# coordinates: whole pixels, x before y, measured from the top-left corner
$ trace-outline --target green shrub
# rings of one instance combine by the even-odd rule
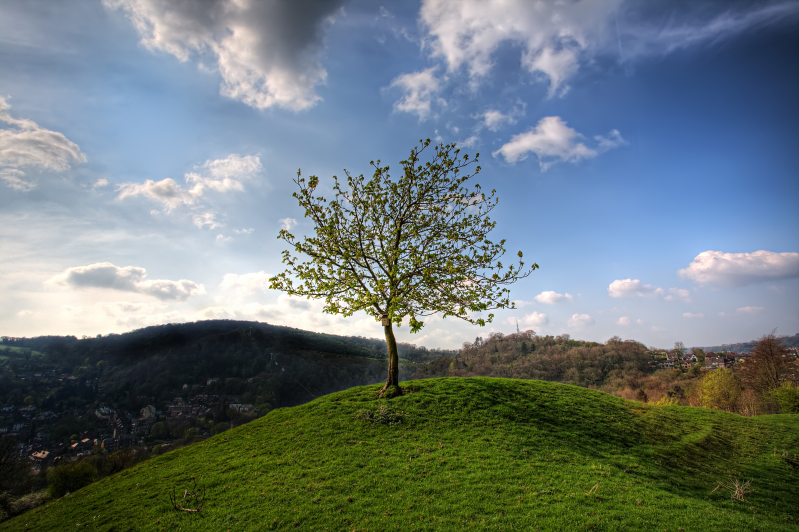
[[[212,427],[210,431],[210,435],[215,435],[223,432],[229,429],[229,423],[227,422],[219,422]]]
[[[92,465],[85,461],[81,461],[73,464],[68,464],[50,469],[48,473],[48,479],[50,483],[49,490],[51,497],[58,498],[64,496],[92,483],[97,479],[98,473]]]
[[[780,408],[780,413],[787,414],[795,414],[799,413],[799,387],[793,386],[789,383],[785,382],[778,388],[769,393],[770,397],[776,401]]]
[[[356,414],[357,418],[377,424],[395,425],[401,423],[405,416],[404,412],[388,404],[381,404],[375,412],[367,409],[359,410]]]

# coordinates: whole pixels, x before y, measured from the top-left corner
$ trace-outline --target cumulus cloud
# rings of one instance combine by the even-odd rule
[[[664,292],[662,288],[655,287],[651,285],[641,283],[639,279],[628,279],[614,280],[608,287],[608,295],[613,298],[642,297],[655,297],[662,296]]]
[[[134,197],[144,197],[160,203],[167,213],[178,207],[198,205],[209,190],[223,193],[231,191],[244,191],[243,181],[252,178],[262,171],[263,167],[258,156],[232,154],[223,159],[208,160],[184,176],[186,187],[182,186],[170,177],[159,181],[147,180],[143,183],[124,183],[119,185],[117,198],[121,200]],[[208,226],[212,230],[220,225],[215,219],[215,214],[210,212],[193,213],[194,224],[199,227]]]
[[[573,296],[567,293],[562,294],[552,291],[544,291],[534,297],[535,300],[541,303],[550,304],[550,305],[555,304],[571,301],[573,301]]]
[[[201,295],[205,293],[203,285],[183,279],[177,281],[167,280],[145,280],[146,272],[144,268],[131,266],[119,267],[107,262],[69,268],[48,281],[52,284],[78,288],[101,288],[138,293],[152,296],[162,300],[173,300],[184,301],[193,295]]]
[[[799,9],[796,2],[786,1],[754,3],[748,2],[710,4],[703,2],[675,7],[665,1],[662,6],[613,0],[589,2],[575,0],[555,1],[499,0],[424,0],[420,12],[420,21],[429,34],[431,57],[442,60],[450,74],[465,69],[474,88],[488,77],[495,64],[493,56],[503,46],[511,45],[520,49],[520,67],[548,82],[548,97],[562,96],[568,92],[570,82],[583,65],[592,63],[599,56],[613,56],[624,62],[662,56],[680,48],[714,43],[752,28],[761,28],[790,19]]]
[[[748,306],[744,306],[746,307],[741,307],[736,309],[736,313],[740,315],[743,314],[747,314],[751,315],[756,314],[764,310],[764,307]]]
[[[686,312],[681,315],[685,318],[691,319],[695,319],[700,318],[698,319],[704,318],[704,314],[702,313],[694,313]]]
[[[569,127],[559,116],[543,117],[536,126],[525,132],[513,136],[510,141],[493,152],[494,156],[502,155],[507,162],[512,163],[525,159],[530,152],[537,156],[541,170],[545,171],[558,162],[577,162],[583,159],[592,158],[602,152],[618,146],[624,143],[618,131],[614,130],[606,137],[596,136],[597,144],[594,148],[590,148],[579,140],[583,137],[577,131]]]
[[[547,315],[542,313],[534,312],[526,315],[519,320],[520,325],[536,327],[546,325],[549,323],[549,319]]]
[[[141,37],[141,44],[150,51],[161,51],[172,55],[181,61],[196,59],[204,69],[216,69],[222,79],[220,94],[260,109],[276,106],[296,111],[309,108],[320,100],[314,88],[325,82],[327,74],[320,61],[323,44],[323,33],[344,1],[284,0],[273,1],[211,0],[200,2],[164,2],[157,0],[104,0],[104,5],[110,9],[124,12]]]
[[[8,187],[21,191],[29,191],[36,187],[36,183],[25,172],[32,170],[61,172],[70,169],[72,164],[86,163],[86,156],[75,143],[71,142],[61,133],[43,128],[31,120],[13,118],[8,112],[10,107],[5,98],[0,96],[0,121],[11,127],[0,129],[0,178]]]
[[[669,294],[663,298],[668,301],[672,301],[678,299],[688,302],[692,301],[691,300],[691,293],[689,290],[674,288],[669,288]]]
[[[419,72],[402,74],[391,81],[390,87],[400,88],[406,94],[394,104],[394,110],[416,114],[421,121],[431,116],[432,104],[434,100],[442,105],[446,102],[437,96],[441,88],[441,82],[435,75],[435,66]]]
[[[619,325],[625,326],[629,326],[632,322],[630,318],[626,316],[622,316],[615,322]]]
[[[244,296],[258,293],[266,291],[269,286],[269,279],[272,275],[262,271],[244,274],[240,275],[231,273],[223,275],[223,280],[219,287],[227,291],[231,291],[240,296]]]
[[[572,327],[580,328],[594,323],[593,318],[588,314],[584,314],[576,313],[568,320],[568,324]]]
[[[549,96],[562,95],[568,90],[567,80],[576,72],[580,57],[586,54],[607,30],[609,17],[615,13],[621,0],[601,2],[539,2],[496,0],[460,0],[456,3],[445,0],[425,0],[420,11],[420,19],[432,38],[432,55],[445,61],[450,72],[465,67],[474,86],[487,76],[494,65],[492,55],[506,42],[521,47],[521,64],[529,72],[536,72],[549,81]]]
[[[793,252],[780,253],[762,250],[749,253],[727,253],[712,250],[703,252],[696,256],[688,267],[678,270],[678,274],[683,278],[690,279],[700,284],[713,284],[730,287],[742,286],[760,282],[795,278],[799,277],[799,253]]]

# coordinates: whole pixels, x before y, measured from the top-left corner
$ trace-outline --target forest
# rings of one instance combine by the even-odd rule
[[[799,413],[799,361],[794,350],[787,349],[795,337],[777,337],[773,332],[747,344],[750,348],[746,356],[728,368],[709,370],[702,361],[713,352],[694,347],[690,353],[679,341],[672,350],[649,348],[638,342],[614,337],[603,343],[575,340],[566,334],[555,337],[536,335],[533,330],[506,335],[497,333],[465,343],[457,355],[445,355],[426,364],[414,374],[414,378],[453,376],[465,377],[486,376],[553,381],[596,389],[628,399],[659,404],[707,407],[750,416],[775,413]],[[660,369],[658,364],[670,355],[682,359],[695,354],[698,359],[672,369]]]
[[[276,407],[295,405],[319,396],[358,385],[375,383],[386,377],[386,345],[384,340],[321,334],[263,323],[222,320],[148,327],[123,334],[86,338],[47,336],[32,338],[4,338],[0,351],[4,356],[0,363],[0,403],[13,405],[34,404],[47,411],[67,407],[83,408],[102,402],[133,412],[149,404],[160,404],[184,393],[184,386],[196,393],[201,386],[204,394],[236,396],[241,402],[259,405],[265,412]],[[401,376],[407,380],[417,367],[449,352],[400,343]],[[75,377],[65,380],[61,376]]]

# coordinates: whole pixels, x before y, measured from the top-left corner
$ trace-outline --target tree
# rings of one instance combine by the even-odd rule
[[[799,377],[799,365],[794,357],[790,357],[781,339],[775,336],[775,331],[760,338],[752,350],[747,360],[743,362],[740,371],[743,381],[762,396],[767,394],[772,390],[779,388],[782,383],[787,382],[796,385]]]
[[[706,354],[703,349],[699,348],[693,348],[692,353],[693,355],[697,357],[698,362],[702,363],[706,360],[705,359]]]
[[[742,391],[742,387],[740,379],[731,371],[723,368],[708,373],[702,380],[699,389],[699,400],[701,405],[707,408],[719,409],[729,412],[735,411]]]
[[[98,476],[97,470],[86,460],[81,461],[73,464],[67,464],[53,468],[48,471],[49,489],[50,495],[56,498],[61,497],[68,493],[71,493],[94,482]]]
[[[30,466],[20,455],[18,442],[13,436],[5,435],[0,438],[0,508],[8,515],[12,514],[10,505],[13,498],[21,493],[30,471]]]
[[[674,352],[678,353],[681,357],[684,354],[686,349],[684,344],[682,341],[678,341],[674,343],[673,353]]]
[[[399,362],[393,328],[406,319],[412,333],[418,332],[424,324],[420,318],[438,313],[483,326],[495,317],[490,312],[486,318],[476,314],[495,309],[514,308],[507,286],[529,275],[538,265],[525,270],[520,250],[518,266],[504,267],[499,260],[505,251],[505,239],[496,244],[487,237],[496,224],[487,217],[497,204],[496,191],[486,195],[477,183],[471,190],[465,183],[480,172],[480,167],[468,168],[478,162],[479,153],[472,160],[451,144],[435,146],[432,160],[422,163],[420,157],[430,144],[429,138],[412,149],[407,160],[400,161],[402,177],[391,180],[388,167],[373,161],[374,175],[368,182],[362,175],[355,177],[345,170],[346,183],[334,176],[332,201],[314,195],[319,184],[319,177],[302,178],[299,171],[296,183],[299,188],[293,195],[315,225],[315,236],[298,239],[286,229],[280,231],[278,238],[286,241],[297,254],[308,257],[304,262],[287,250],[282,253],[287,270],[270,279],[270,287],[294,295],[325,299],[324,312],[349,316],[361,310],[382,322],[388,350],[388,376],[380,396],[399,394]]]

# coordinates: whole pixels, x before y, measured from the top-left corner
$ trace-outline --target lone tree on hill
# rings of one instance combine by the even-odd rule
[[[495,189],[487,196],[476,183],[470,190],[465,183],[481,170],[476,166],[478,155],[471,159],[452,144],[434,146],[433,160],[422,163],[420,157],[431,142],[428,138],[412,149],[408,158],[400,162],[403,174],[397,181],[390,178],[388,166],[380,167],[380,160],[370,162],[376,171],[368,182],[362,175],[355,177],[345,170],[346,184],[334,176],[332,201],[315,195],[319,180],[315,175],[304,180],[299,172],[296,182],[300,190],[293,194],[315,225],[315,236],[299,240],[284,228],[278,236],[308,259],[302,261],[288,250],[282,252],[286,270],[270,279],[270,287],[295,295],[325,299],[324,312],[349,316],[358,311],[364,311],[382,322],[388,350],[388,378],[379,395],[389,397],[400,394],[398,353],[393,328],[407,318],[412,333],[418,332],[425,324],[419,319],[437,312],[483,326],[495,317],[490,312],[485,319],[472,314],[494,309],[515,308],[509,297],[508,285],[528,276],[538,265],[525,270],[520,250],[518,265],[505,268],[499,260],[505,251],[505,239],[496,244],[486,237],[496,225],[487,216],[497,204]]]

